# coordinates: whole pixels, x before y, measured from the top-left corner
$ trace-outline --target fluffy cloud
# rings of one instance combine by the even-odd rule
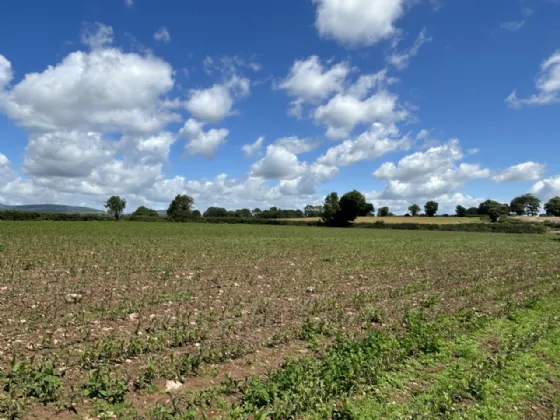
[[[279,180],[294,179],[301,175],[306,169],[306,164],[299,162],[298,157],[292,152],[281,146],[275,145],[274,144],[267,147],[265,156],[253,165],[252,168],[251,175],[255,177],[261,177],[265,179],[275,179]]]
[[[79,52],[70,53],[59,65],[49,67],[41,73],[29,73],[17,84],[11,90],[0,92],[0,106],[8,116],[22,126],[33,131],[96,131],[150,132],[159,130],[169,122],[177,120],[178,116],[160,108],[160,100],[163,95],[170,91],[174,84],[172,67],[167,63],[155,57],[122,52],[116,49],[96,49],[89,53]]]
[[[382,40],[392,37],[396,33],[395,22],[403,15],[405,0],[313,0],[317,7],[315,26],[322,37],[334,39],[341,43],[352,45],[373,45]]]
[[[510,107],[517,108],[527,105],[542,105],[560,102],[560,50],[558,50],[541,64],[541,71],[537,78],[536,85],[538,93],[529,98],[523,99],[518,98],[515,90],[506,98],[506,102]]]
[[[407,150],[410,146],[410,141],[406,136],[402,138],[399,137],[399,131],[395,125],[386,125],[379,123],[374,123],[370,129],[353,139],[347,140],[340,144],[329,149],[321,156],[317,159],[317,163],[329,166],[347,166],[363,160],[373,160],[387,153],[399,150]]]
[[[250,81],[245,78],[234,76],[223,84],[216,84],[209,88],[205,89],[197,89],[191,90],[189,97],[186,103],[186,109],[195,117],[205,122],[211,123],[215,123],[219,122],[228,116],[236,114],[233,109],[234,99],[239,97],[248,96],[250,89]]]
[[[116,149],[118,153],[125,156],[129,159],[136,162],[144,164],[153,164],[166,162],[169,156],[171,146],[176,140],[175,134],[168,132],[163,132],[148,136],[123,136],[116,145]]]
[[[159,42],[168,43],[171,41],[171,37],[169,32],[167,28],[163,26],[153,35],[154,39]]]
[[[426,43],[432,41],[432,38],[426,36],[426,29],[424,28],[419,34],[410,49],[403,51],[399,52],[395,51],[388,57],[388,62],[399,70],[403,70],[409,65],[411,58],[417,55],[421,47]]]
[[[385,91],[380,91],[365,99],[349,94],[341,94],[337,95],[324,105],[318,107],[314,112],[314,118],[317,123],[326,125],[328,128],[326,135],[330,138],[343,138],[349,135],[356,125],[377,122],[382,122],[389,123],[395,121],[401,120],[407,115],[406,111],[399,109],[397,104],[398,96]]]
[[[492,177],[492,180],[499,183],[517,181],[533,181],[537,180],[542,177],[545,169],[545,165],[529,161],[511,167],[506,169]]]
[[[229,133],[229,130],[225,129],[211,129],[205,132],[203,128],[205,124],[193,119],[189,119],[179,133],[181,135],[185,136],[189,141],[186,145],[187,152],[192,155],[201,155],[208,158],[213,157],[218,147],[224,144]]]
[[[0,54],[0,90],[4,88],[12,79],[13,78],[13,74],[11,66],[11,64],[4,56]]]
[[[4,154],[0,153],[0,181],[1,183],[5,183],[9,181],[13,176],[13,174],[10,161],[9,160]]]
[[[560,175],[549,178],[540,180],[534,184],[530,191],[532,193],[536,195],[543,200],[548,200],[553,197],[560,196]]]
[[[312,140],[293,137],[287,137],[279,139],[267,147],[265,156],[252,166],[250,177],[268,180],[279,180],[278,185],[272,189],[274,193],[281,196],[302,197],[312,198],[315,193],[317,185],[328,181],[338,175],[339,171],[337,167],[322,164],[318,162],[310,164],[306,162],[300,162],[296,155],[310,151],[317,147],[318,143]]]
[[[279,83],[277,87],[285,90],[293,99],[288,114],[298,118],[302,118],[304,104],[311,104],[316,107],[311,113],[311,117],[319,124],[327,126],[327,137],[335,139],[348,137],[356,125],[378,122],[390,123],[404,119],[408,113],[397,103],[398,96],[389,92],[386,88],[397,80],[387,76],[387,71],[383,70],[377,73],[361,75],[354,83],[350,83],[348,76],[352,70],[347,63],[334,64],[329,68],[324,67],[317,56],[312,56],[305,60],[297,60],[293,65],[287,77]],[[375,92],[371,93],[374,88]]]
[[[278,139],[275,144],[287,150],[292,153],[297,154],[305,153],[314,150],[319,144],[318,142],[310,139],[301,139],[297,137],[294,136],[290,137],[286,137]]]
[[[278,87],[287,91],[293,97],[299,100],[313,103],[326,98],[332,94],[341,91],[344,86],[345,80],[350,71],[350,69],[347,63],[340,63],[333,65],[330,69],[325,69],[317,56],[311,56],[304,60],[296,60],[285,79],[280,82]]]
[[[246,158],[249,158],[254,156],[260,152],[264,141],[264,137],[260,136],[254,143],[246,144],[244,144],[241,148],[241,149],[244,153]]]
[[[98,133],[85,133],[73,131],[71,132],[55,132],[32,136],[26,149],[23,168],[28,174],[38,177],[68,177],[72,178],[89,176],[95,168],[111,160],[114,153],[110,145],[105,142]]]
[[[306,166],[301,175],[293,179],[286,180],[282,180],[275,189],[278,192],[283,195],[298,197],[299,196],[303,196],[312,197],[316,192],[316,186],[321,183],[324,183],[336,177],[339,173],[339,169],[336,167],[325,165],[316,162],[308,166]]]
[[[481,168],[479,164],[456,163],[464,158],[458,139],[453,139],[444,145],[431,148],[424,152],[416,152],[401,159],[397,165],[388,161],[381,165],[373,174],[374,178],[388,181],[384,191],[378,194],[379,199],[431,198],[451,193],[462,185],[468,180],[480,178],[489,178],[490,170]]]

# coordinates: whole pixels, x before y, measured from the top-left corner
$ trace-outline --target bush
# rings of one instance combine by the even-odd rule
[[[143,217],[159,217],[159,215],[157,211],[146,207],[144,206],[139,206],[132,214],[132,216]]]

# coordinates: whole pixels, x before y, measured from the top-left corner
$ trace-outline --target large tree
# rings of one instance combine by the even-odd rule
[[[345,193],[339,200],[337,192],[330,193],[324,200],[322,219],[326,224],[338,226],[343,226],[355,220],[361,212],[363,212],[366,207],[366,201],[364,195],[355,190]]]
[[[133,216],[150,217],[159,217],[159,213],[155,210],[148,208],[144,206],[139,206],[132,214]]]
[[[388,217],[390,214],[389,208],[386,206],[378,208],[377,216],[380,217]]]
[[[478,215],[478,208],[476,207],[469,207],[471,208],[467,209],[467,214],[471,216]]]
[[[372,203],[365,203],[365,204],[364,208],[362,208],[358,216],[364,217],[367,216],[373,216],[375,211],[374,206]]]
[[[194,202],[193,198],[187,195],[177,195],[171,203],[167,211],[167,215],[171,220],[179,222],[184,222],[192,217],[192,209]]]
[[[107,209],[108,213],[112,214],[118,222],[123,214],[126,207],[126,200],[121,198],[120,196],[111,196],[106,202],[104,206]]]
[[[539,212],[541,201],[537,197],[532,194],[525,194],[515,198],[511,201],[510,205],[510,209],[517,214],[520,215],[536,216]]]
[[[560,217],[560,196],[557,196],[552,198],[544,205],[544,207],[547,215]]]
[[[203,213],[203,217],[228,217],[228,212],[225,208],[215,207],[210,207]]]
[[[366,200],[363,194],[356,190],[351,191],[346,193],[340,198],[340,212],[339,217],[343,223],[347,223],[353,221],[363,212],[366,207]]]
[[[323,206],[306,205],[304,208],[304,213],[305,217],[321,217],[323,210]]]
[[[467,214],[468,210],[466,208],[460,205],[457,205],[456,208],[456,215],[459,217],[466,217],[468,213]]]
[[[337,215],[340,210],[340,206],[338,194],[335,191],[326,196],[323,206],[322,220],[327,224],[335,224]]]
[[[246,208],[242,209],[235,210],[235,217],[246,218],[250,218],[252,217],[252,213],[250,209]]]
[[[419,213],[421,209],[417,204],[412,204],[412,205],[408,207],[408,211],[409,210],[411,215],[413,216],[417,216]]]
[[[424,209],[427,216],[432,217],[436,215],[439,207],[438,203],[434,201],[429,201],[425,204]]]
[[[497,222],[499,218],[508,214],[509,208],[507,204],[503,204],[492,200],[486,200],[480,204],[478,210],[478,214],[483,215],[488,215],[493,222]]]

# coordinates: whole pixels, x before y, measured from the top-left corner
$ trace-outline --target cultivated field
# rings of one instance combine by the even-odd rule
[[[109,222],[0,222],[0,418],[122,418],[129,419],[214,418],[551,418],[560,408],[560,240],[550,235],[527,235],[274,226]]]
[[[392,217],[358,217],[355,222],[360,223],[373,223],[381,221],[385,223],[408,223],[431,224],[450,224],[473,223],[482,223],[479,217],[443,217],[412,217],[394,216]],[[318,218],[291,218],[284,220],[299,221],[318,221],[322,219]]]

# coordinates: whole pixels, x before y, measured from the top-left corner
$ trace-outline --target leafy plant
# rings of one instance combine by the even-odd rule
[[[128,385],[126,380],[121,380],[113,378],[107,373],[104,372],[99,369],[89,371],[88,382],[83,386],[84,392],[84,396],[87,398],[104,400],[111,404],[115,404],[123,402],[128,392]]]

